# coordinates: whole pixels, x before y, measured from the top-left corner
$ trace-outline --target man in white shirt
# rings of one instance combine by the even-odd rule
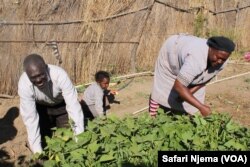
[[[77,99],[77,92],[75,88],[67,74],[63,69],[57,66],[46,64],[41,56],[36,54],[31,54],[26,57],[23,64],[24,70],[25,71],[21,76],[18,85],[18,93],[20,97],[20,113],[26,127],[28,135],[28,139],[30,147],[33,153],[38,153],[42,152],[42,147],[44,140],[44,136],[51,136],[51,128],[56,126],[57,127],[67,127],[69,118],[73,120],[74,123],[71,126],[76,136],[84,131],[83,120],[83,113],[80,105]]]

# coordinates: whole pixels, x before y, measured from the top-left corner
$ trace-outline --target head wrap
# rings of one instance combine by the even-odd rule
[[[233,41],[225,37],[221,36],[216,36],[209,38],[207,42],[207,44],[208,46],[218,50],[225,51],[229,53],[233,52],[235,48],[235,45]]]

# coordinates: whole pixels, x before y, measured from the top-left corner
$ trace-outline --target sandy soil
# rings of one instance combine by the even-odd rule
[[[11,166],[15,165],[25,157],[31,155],[31,153],[27,146],[27,141],[26,130],[19,113],[19,99],[17,97],[13,99],[0,99],[0,125],[1,129],[0,134],[0,166]],[[234,120],[246,126],[250,127],[250,74],[209,85],[207,87],[206,104],[210,105],[214,111],[221,112],[226,112],[230,114]],[[116,97],[116,100],[120,102],[120,104],[113,103],[109,112],[121,117],[125,115],[131,115],[135,112],[147,107],[148,105],[148,99],[152,85],[153,76],[136,77],[126,88],[122,89]],[[217,81],[221,79],[250,71],[250,63],[246,65],[229,64],[223,72],[217,77]],[[147,108],[141,112],[146,112]]]

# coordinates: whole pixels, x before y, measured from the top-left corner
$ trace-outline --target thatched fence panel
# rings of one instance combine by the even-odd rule
[[[233,39],[237,44],[237,50],[241,52],[249,51],[250,44],[249,39],[250,41],[250,33],[248,30],[250,27],[250,23],[246,20],[250,20],[250,2],[247,0],[239,0],[241,1],[233,0],[222,0],[220,1],[215,1],[212,3],[207,3],[205,4],[206,14],[203,16],[206,17],[206,27],[207,25],[206,31],[210,36],[216,34],[220,34],[225,35]],[[207,10],[210,9],[210,12]]]
[[[91,81],[95,72],[100,69],[109,71],[113,74],[122,74],[145,70],[153,70],[155,60],[158,54],[159,49],[166,38],[173,34],[184,32],[200,36],[207,37],[213,35],[225,35],[230,37],[237,42],[237,50],[242,52],[247,51],[250,46],[250,31],[249,33],[250,22],[246,21],[250,19],[250,2],[247,0],[177,0],[77,0],[57,0],[49,1],[27,0],[2,0],[0,4],[0,74],[1,80],[0,93],[12,94],[16,94],[17,83],[22,70],[22,61],[27,54],[34,53],[38,53],[42,55],[48,63],[55,64],[59,64],[53,52],[50,42],[55,40],[63,63],[61,65],[69,74],[74,83],[78,84]]]
[[[192,33],[192,29],[191,29],[194,16],[193,14],[184,12],[180,12],[168,6],[159,3],[155,3],[149,16],[143,33],[141,39],[136,58],[136,67],[140,70],[152,69],[153,66],[158,53],[161,46],[164,41],[169,35],[176,34],[176,32],[185,32]],[[184,1],[172,1],[178,3],[183,2],[184,7],[188,1],[182,0]]]
[[[110,44],[108,43],[104,44],[98,44],[100,45],[93,44],[64,44],[60,47],[64,48],[61,51],[63,56],[62,58],[64,62],[63,68],[71,74],[71,79],[77,84],[82,84],[84,80],[84,82],[89,82],[93,80],[93,77],[96,71],[101,69],[106,70],[114,74],[121,73],[128,73],[131,68],[131,63],[132,55],[135,45],[133,44]],[[118,52],[113,52],[114,49]],[[64,47],[63,45],[68,45]]]

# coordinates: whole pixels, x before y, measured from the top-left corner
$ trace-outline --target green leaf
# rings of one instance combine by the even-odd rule
[[[118,135],[114,138],[114,142],[118,143],[128,140],[128,138],[127,138],[122,135]]]
[[[100,136],[102,136],[98,133],[91,133],[92,137],[91,135],[92,139],[91,137],[91,142],[99,141],[100,140]]]
[[[135,122],[133,118],[127,118],[126,120],[126,124],[129,129],[131,129],[135,128]]]
[[[119,124],[120,123],[120,119],[115,116],[116,115],[110,114],[108,118],[108,120],[110,120],[115,124]]]
[[[96,124],[92,121],[88,121],[87,129],[91,131],[93,131],[97,128],[97,124]]]
[[[164,110],[161,108],[159,108],[157,112],[158,112],[159,115],[161,115],[165,114]]]
[[[120,127],[119,128],[120,133],[124,135],[125,136],[130,136],[131,134],[130,128],[129,130],[128,127],[124,126],[122,126]]]
[[[162,144],[163,146],[164,141],[155,141],[154,143],[156,150],[160,150],[161,147],[162,149]]]
[[[111,161],[115,159],[116,158],[112,155],[114,154],[110,154],[106,155],[107,154],[103,155],[102,155],[99,160],[101,162]]]
[[[61,167],[73,167],[69,164],[62,164]]]
[[[85,149],[80,148],[78,149],[77,149],[71,152],[72,155],[78,154],[82,155],[86,155],[87,154],[87,150]]]
[[[106,127],[100,127],[101,135],[104,137],[109,137],[113,131],[109,129]]]
[[[82,147],[83,146],[84,146],[90,142],[92,138],[92,136],[91,132],[87,131],[87,132],[81,134],[77,136],[78,142],[77,140],[77,145]]]
[[[209,143],[212,150],[216,150],[218,148],[218,144],[217,141],[210,141],[210,143]]]
[[[105,149],[106,150],[101,152],[103,153],[105,152],[116,151],[117,147],[117,144],[111,143],[107,144],[106,143],[104,147]]]
[[[61,141],[55,141],[54,143],[50,145],[50,149],[55,152],[59,152],[63,150],[62,149],[65,143],[64,143]]]
[[[187,141],[188,140],[192,140],[193,136],[193,132],[191,131],[186,131],[181,134],[183,135],[181,135],[183,140]]]
[[[143,140],[144,142],[149,141],[153,141],[157,139],[157,137],[153,134],[149,134],[145,136],[144,135]]]
[[[46,167],[56,167],[56,163],[57,164],[55,160],[48,160],[44,162],[43,166]]]
[[[141,152],[142,150],[142,145],[139,145],[135,143],[132,143],[132,145],[129,150],[133,153],[132,156],[142,156]]]
[[[200,136],[195,136],[193,139],[193,143],[195,147],[195,150],[200,150],[204,148],[205,146],[204,141],[205,140],[199,137]]]
[[[90,152],[94,153],[97,152],[100,146],[101,145],[97,144],[97,141],[94,142],[88,145],[88,147],[90,151]]]
[[[78,148],[79,147],[75,141],[71,139],[71,140],[67,142],[64,148],[64,151],[67,152]]]
[[[199,115],[194,115],[193,119],[195,123],[197,126],[206,125],[207,123],[205,119]]]
[[[234,124],[231,120],[226,124],[226,130],[231,133],[239,130],[239,126]]]
[[[73,167],[69,164],[62,164],[61,167]]]
[[[80,162],[84,161],[84,158],[83,157],[87,154],[82,154],[76,151],[72,151],[74,152],[71,152],[69,157],[68,158],[70,162]]]
[[[199,116],[199,118],[201,125],[206,125],[207,123],[205,119],[203,117]]]
[[[223,145],[229,148],[233,148],[237,150],[245,150],[248,148],[242,144],[238,142],[234,139],[232,139],[230,140]]]

